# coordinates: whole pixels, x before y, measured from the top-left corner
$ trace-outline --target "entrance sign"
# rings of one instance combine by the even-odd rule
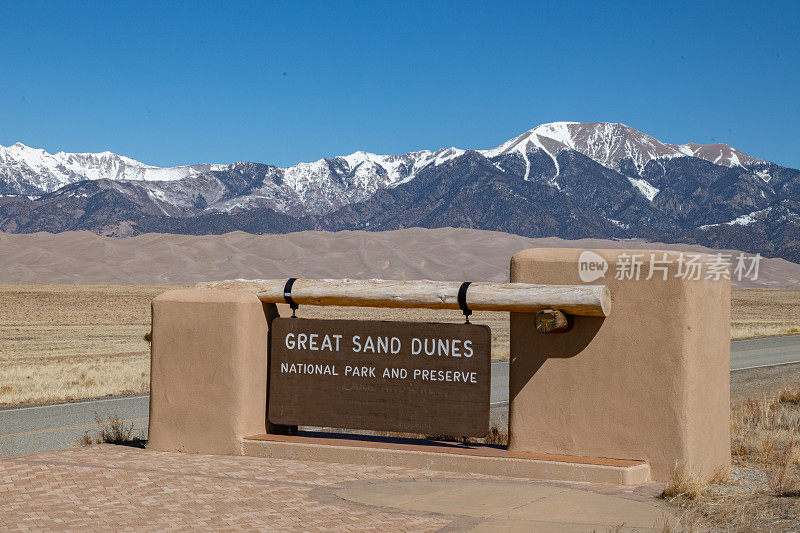
[[[482,325],[284,318],[275,318],[270,327],[269,416],[271,424],[298,425],[483,437],[488,431],[490,382],[490,328]]]

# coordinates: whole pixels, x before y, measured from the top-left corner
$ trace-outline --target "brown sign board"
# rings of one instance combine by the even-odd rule
[[[268,417],[272,424],[378,430],[459,436],[485,436],[488,430],[491,371],[490,359],[491,335],[489,327],[485,325],[278,318],[271,323]]]

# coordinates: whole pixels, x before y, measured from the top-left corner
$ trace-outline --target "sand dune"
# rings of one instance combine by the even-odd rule
[[[190,236],[170,234],[148,234],[122,239],[101,237],[89,232],[18,234],[0,234],[0,283],[63,283],[192,284],[203,281],[238,278],[325,277],[507,281],[509,258],[518,250],[534,247],[619,248],[655,248],[710,252],[701,246],[667,245],[630,241],[618,242],[595,239],[569,241],[555,238],[533,239],[503,233],[468,229],[411,229],[384,232],[343,231],[335,233],[315,232],[269,235],[255,235],[239,232],[222,235]],[[800,289],[800,265],[780,259],[763,259],[759,280],[733,284],[738,287],[787,288]]]

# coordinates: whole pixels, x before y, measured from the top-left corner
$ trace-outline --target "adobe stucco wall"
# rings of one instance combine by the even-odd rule
[[[151,388],[148,449],[213,454],[242,454],[242,436],[265,433],[267,386],[267,353],[268,323],[277,313],[275,304],[264,304],[252,293],[230,290],[218,291],[189,289],[169,291],[158,296],[152,302]]]
[[[643,254],[642,279],[648,274],[652,250],[595,250],[610,265],[605,277],[592,283],[608,285],[614,302],[609,318],[575,317],[573,329],[569,333],[541,335],[535,330],[531,314],[511,314],[510,412],[509,417],[510,448],[515,450],[627,459],[647,460],[655,480],[667,479],[676,462],[684,462],[705,474],[730,465],[729,419],[729,375],[730,281],[677,279],[678,252],[657,252],[658,260],[665,253],[672,262],[664,281],[659,273],[652,280],[615,280],[618,254]],[[582,284],[578,271],[579,249],[530,249],[515,254],[511,262],[511,282],[554,284]]]

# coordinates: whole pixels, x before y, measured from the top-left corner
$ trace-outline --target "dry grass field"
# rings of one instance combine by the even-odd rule
[[[768,289],[740,289],[732,291],[731,328],[731,335],[733,339],[792,334],[800,333],[800,291]]]
[[[686,465],[678,465],[662,496],[667,501],[684,511],[678,531],[724,531],[739,532],[762,531],[797,531],[800,523],[800,388],[797,384],[774,395],[757,399],[749,398],[733,404],[731,411],[731,450],[733,466],[730,472],[719,471],[708,479],[701,478]]]
[[[0,291],[0,404],[57,401],[116,394],[144,392],[149,388],[149,347],[143,336],[150,328],[150,299],[169,287],[137,285],[3,285]]]
[[[159,293],[174,287],[145,285],[0,285],[0,404],[59,401],[107,395],[146,392],[149,385],[149,347],[143,336],[150,330],[150,300]],[[732,334],[735,338],[800,332],[800,291],[747,289],[733,292]],[[299,316],[308,317],[453,322],[464,322],[460,311],[370,309],[358,308],[321,308],[303,305]],[[472,323],[487,324],[492,328],[492,356],[496,359],[507,359],[509,355],[508,318],[506,313],[475,312]]]

